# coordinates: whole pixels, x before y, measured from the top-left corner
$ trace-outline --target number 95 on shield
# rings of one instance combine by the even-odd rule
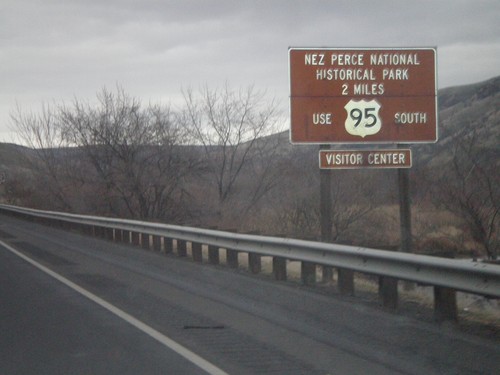
[[[347,113],[345,123],[345,128],[348,133],[355,136],[359,136],[363,138],[367,136],[376,134],[381,130],[382,122],[379,113],[381,106],[375,99],[371,100],[366,100],[350,100],[344,107]]]

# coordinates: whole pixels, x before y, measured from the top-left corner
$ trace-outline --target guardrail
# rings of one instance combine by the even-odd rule
[[[80,215],[38,210],[5,205],[0,205],[0,212],[26,219],[124,243],[128,243],[150,249],[167,253],[174,252],[174,240],[177,256],[188,256],[187,243],[191,243],[191,254],[194,261],[202,262],[202,246],[208,247],[208,262],[214,264],[220,264],[220,250],[226,251],[226,264],[231,267],[238,267],[238,253],[243,252],[248,254],[248,261],[250,272],[257,273],[261,271],[261,256],[268,256],[273,258],[273,274],[277,280],[287,280],[287,260],[301,261],[301,276],[303,284],[314,284],[316,280],[316,265],[338,268],[338,284],[340,292],[344,294],[354,294],[353,271],[379,276],[379,292],[383,305],[388,308],[396,308],[398,301],[397,280],[404,280],[434,287],[434,308],[436,320],[457,320],[456,290],[480,295],[490,298],[500,298],[500,266],[478,262],[467,261],[357,247],[284,238],[263,236],[138,221]]]

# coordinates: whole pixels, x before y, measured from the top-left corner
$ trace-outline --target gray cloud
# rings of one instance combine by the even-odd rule
[[[495,0],[451,0],[395,1],[391,0],[311,1],[285,0],[246,1],[182,0],[175,1],[91,0],[3,0],[0,9],[0,140],[8,140],[7,127],[10,112],[17,103],[26,108],[36,110],[44,102],[70,100],[74,96],[91,99],[100,88],[120,83],[128,92],[145,100],[177,100],[182,87],[203,85],[220,86],[226,81],[235,87],[253,84],[280,98],[286,107],[288,94],[288,72],[287,47],[293,46],[360,47],[407,46],[438,46],[439,87],[476,82],[499,74],[500,50],[500,3]]]

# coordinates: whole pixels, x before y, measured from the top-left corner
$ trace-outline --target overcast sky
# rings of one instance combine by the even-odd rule
[[[438,47],[438,88],[479,82],[500,74],[500,0],[332,0],[328,1],[268,0],[257,1],[223,0],[0,0],[0,141],[13,141],[9,130],[10,114],[17,105],[26,110],[38,111],[44,103],[70,102],[72,98],[91,99],[104,87],[113,89],[118,83],[128,93],[147,102],[178,103],[182,88],[206,86],[215,88],[226,83],[235,88],[253,85],[280,100],[286,110],[288,103],[288,47]]]

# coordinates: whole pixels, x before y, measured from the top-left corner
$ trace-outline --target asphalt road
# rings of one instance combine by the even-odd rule
[[[202,374],[206,373],[253,374],[497,374],[500,361],[499,342],[458,332],[454,327],[427,323],[333,296],[327,296],[293,284],[276,282],[219,266],[197,264],[188,260],[80,235],[0,216],[0,374]]]

